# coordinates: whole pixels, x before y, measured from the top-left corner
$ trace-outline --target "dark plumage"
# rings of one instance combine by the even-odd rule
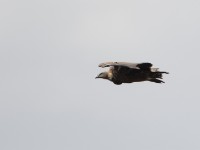
[[[158,71],[158,68],[152,68],[151,69],[152,65],[151,63],[136,63],[118,62],[107,62],[105,63],[98,64],[100,65],[98,66],[103,68],[106,67],[110,67],[110,68],[107,72],[103,72],[99,74],[96,78],[99,78],[106,79],[113,82],[115,84],[119,85],[123,83],[128,83],[145,81],[149,81],[157,83],[163,83],[165,82],[159,79],[162,79],[162,75],[163,73],[168,74],[168,72],[162,72]]]

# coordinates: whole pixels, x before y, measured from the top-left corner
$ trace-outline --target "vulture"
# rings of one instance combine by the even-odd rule
[[[103,72],[99,74],[96,78],[96,79],[99,78],[105,79],[110,81],[117,85],[119,85],[123,83],[130,83],[137,82],[148,81],[156,83],[163,83],[165,82],[161,80],[162,78],[162,74],[168,74],[168,72],[162,71],[158,71],[158,68],[152,68],[152,64],[147,62],[143,63],[137,63],[119,62],[107,62],[99,64],[99,67],[105,68],[103,67],[109,67],[109,69],[107,72]]]

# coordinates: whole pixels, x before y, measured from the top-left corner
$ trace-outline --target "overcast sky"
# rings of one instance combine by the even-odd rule
[[[200,150],[200,144],[200,73],[199,69],[200,61],[200,0],[194,0],[34,0],[30,1],[24,0],[0,0],[0,150],[7,150]],[[117,85],[105,80],[95,80],[95,76],[105,69],[98,68],[98,64],[107,61],[150,62],[161,70],[171,72],[164,76],[165,85],[147,82]]]

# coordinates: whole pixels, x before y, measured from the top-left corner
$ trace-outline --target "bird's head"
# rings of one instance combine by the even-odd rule
[[[109,79],[108,72],[103,72],[99,74],[96,78],[97,79],[98,78]]]

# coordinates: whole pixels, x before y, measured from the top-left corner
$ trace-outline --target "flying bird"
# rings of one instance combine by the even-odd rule
[[[147,62],[143,63],[137,63],[119,62],[107,62],[99,64],[99,67],[106,68],[104,67],[109,67],[109,70],[105,72],[100,73],[96,78],[100,78],[108,80],[112,82],[117,85],[119,85],[123,83],[130,83],[137,82],[148,81],[158,83],[163,83],[165,82],[161,80],[162,78],[162,74],[168,74],[168,72],[160,71],[158,71],[158,68],[152,68],[152,64]]]

